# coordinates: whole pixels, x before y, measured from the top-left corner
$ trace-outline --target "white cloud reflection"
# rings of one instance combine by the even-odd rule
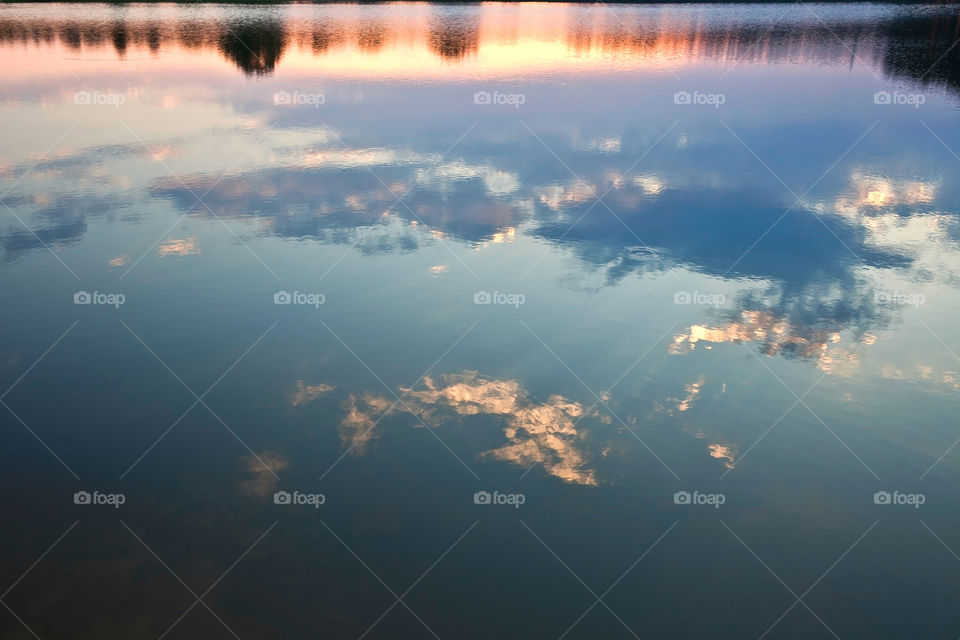
[[[305,385],[303,380],[297,380],[295,389],[288,397],[290,404],[295,407],[302,404],[306,404],[334,390],[335,387],[329,384],[323,383],[312,385]]]
[[[185,256],[197,254],[199,251],[195,236],[181,239],[172,239],[165,242],[160,245],[157,250],[157,254],[161,257],[174,256]]]
[[[263,451],[259,454],[246,456],[242,459],[248,478],[240,483],[240,491],[245,494],[263,498],[273,493],[278,483],[276,472],[285,469],[289,466],[289,462],[285,456],[273,451]]]
[[[762,344],[761,351],[770,357],[787,351],[798,357],[811,360],[824,372],[849,375],[860,367],[860,354],[851,346],[845,345],[839,332],[831,330],[805,330],[805,326],[793,325],[788,317],[764,310],[743,310],[737,319],[729,320],[717,326],[698,324],[690,326],[688,330],[675,336],[670,348],[671,354],[681,354],[694,350],[699,343],[732,343],[755,342]],[[858,344],[872,344],[875,338],[867,333]]]
[[[507,461],[526,468],[537,463],[551,475],[571,484],[598,485],[596,472],[588,466],[590,457],[583,446],[585,432],[577,428],[580,419],[589,417],[608,423],[597,411],[591,411],[586,417],[583,405],[559,395],[552,395],[545,401],[533,400],[518,381],[486,378],[473,371],[465,371],[459,374],[445,375],[438,382],[429,377],[424,379],[424,388],[419,390],[400,388],[403,399],[393,410],[394,400],[371,394],[350,395],[342,407],[347,411],[340,424],[340,435],[344,444],[351,446],[353,452],[362,453],[378,435],[375,428],[378,419],[388,412],[408,412],[418,416],[433,429],[458,418],[482,415],[492,416],[503,422],[503,433],[507,441],[502,447],[480,453],[479,458]]]

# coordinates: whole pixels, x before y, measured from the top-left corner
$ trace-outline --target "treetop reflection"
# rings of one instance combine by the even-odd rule
[[[483,73],[514,73],[636,67],[682,66],[694,62],[733,64],[815,63],[829,65],[870,64],[890,75],[960,88],[960,52],[953,46],[958,36],[958,13],[950,9],[871,6],[869,21],[836,13],[828,6],[818,8],[823,18],[811,21],[802,12],[765,25],[763,17],[746,12],[738,20],[709,21],[697,8],[675,7],[668,14],[651,7],[623,11],[614,7],[614,15],[582,16],[565,4],[462,7],[453,12],[446,6],[425,4],[277,6],[253,16],[242,7],[205,6],[186,13],[175,7],[70,8],[76,15],[54,19],[26,8],[9,10],[0,23],[0,46],[59,46],[85,54],[112,49],[120,59],[134,52],[187,51],[196,54],[216,51],[248,75],[272,74],[285,59],[297,67],[315,66],[331,73],[371,74],[412,78],[444,73],[451,63]]]

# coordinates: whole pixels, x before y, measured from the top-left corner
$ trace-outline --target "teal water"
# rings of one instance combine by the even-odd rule
[[[2,265],[0,283],[0,505],[0,635],[11,638],[631,638],[948,638],[960,635],[955,603],[960,593],[960,424],[960,295],[958,10],[955,5],[275,5],[16,5],[0,12],[0,180]]]

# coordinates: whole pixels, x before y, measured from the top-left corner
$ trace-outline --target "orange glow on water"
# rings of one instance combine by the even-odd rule
[[[129,5],[121,11],[109,7],[65,5],[53,19],[28,7],[10,9],[0,21],[0,56],[10,77],[36,77],[36,73],[83,75],[91,71],[117,71],[134,75],[139,64],[148,59],[153,73],[163,69],[201,71],[237,65],[249,74],[312,75],[335,78],[454,79],[458,80],[509,79],[530,75],[611,72],[639,69],[666,73],[693,64],[729,65],[798,60],[816,56],[814,41],[797,32],[793,41],[773,47],[769,35],[747,38],[743,31],[727,25],[705,26],[696,11],[682,12],[652,7],[621,15],[611,12],[584,12],[581,6],[556,3],[482,4],[475,11],[453,15],[440,6],[423,3],[400,3],[381,5],[284,5],[254,32],[239,26],[237,8],[210,6],[191,12],[176,6]],[[861,48],[858,58],[870,63],[869,47]]]

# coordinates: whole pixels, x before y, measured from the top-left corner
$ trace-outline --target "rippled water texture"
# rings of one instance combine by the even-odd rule
[[[350,5],[176,5],[12,4],[0,6],[0,514],[0,636],[7,638],[711,638],[956,638],[960,633],[960,450],[960,290],[960,10],[953,4],[612,5],[407,3]]]

